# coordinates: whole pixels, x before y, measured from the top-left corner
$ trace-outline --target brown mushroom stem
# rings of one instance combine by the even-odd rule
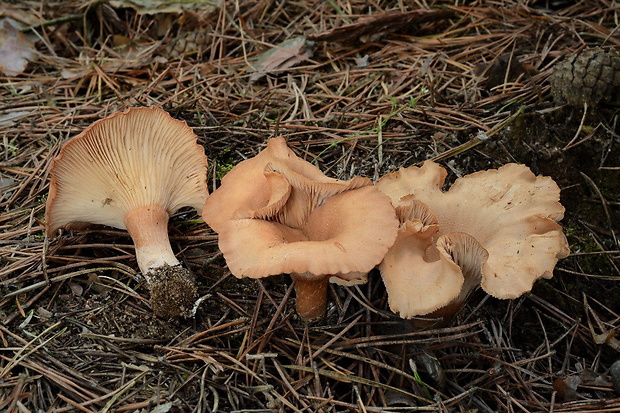
[[[464,303],[463,301],[457,299],[445,306],[428,314],[414,317],[409,320],[415,331],[423,330],[436,329],[447,327],[458,312],[463,307]]]
[[[301,318],[309,322],[322,318],[325,314],[327,305],[327,289],[329,281],[329,276],[325,275],[318,276],[307,273],[291,273],[296,294],[296,309]]]
[[[134,209],[125,215],[125,225],[135,244],[136,256],[139,268],[146,279],[151,293],[151,307],[156,314],[165,318],[171,318],[181,316],[191,316],[192,309],[197,297],[197,290],[191,275],[187,269],[181,267],[172,250],[169,240],[167,226],[169,215],[165,209],[158,204]]]

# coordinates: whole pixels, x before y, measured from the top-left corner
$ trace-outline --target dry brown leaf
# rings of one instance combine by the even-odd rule
[[[11,126],[19,122],[24,119],[28,116],[32,114],[32,111],[11,111],[0,115],[0,127]]]
[[[559,378],[553,381],[552,385],[553,389],[557,392],[558,396],[564,401],[571,401],[577,399],[577,387],[581,384],[581,380],[579,376],[570,376],[563,378]]]
[[[361,42],[372,41],[385,32],[394,33],[398,32],[415,24],[420,24],[428,22],[446,19],[454,16],[454,12],[449,10],[434,11],[430,10],[415,10],[407,12],[391,12],[360,18],[357,22],[321,32],[308,36],[308,40],[321,41],[335,41],[343,43],[361,41]]]
[[[5,198],[8,199],[11,195],[9,191],[10,190],[12,186],[14,186],[16,182],[13,178],[5,176],[0,175],[0,201],[4,200]]]
[[[61,77],[64,79],[72,79],[78,77],[83,77],[92,72],[92,65],[94,64],[98,66],[103,73],[113,73],[122,70],[127,70],[145,66],[154,59],[153,55],[160,45],[160,42],[149,44],[143,44],[131,43],[124,46],[120,46],[114,50],[108,50],[109,55],[101,57],[94,57],[83,54],[76,58],[70,61],[65,61],[61,71]],[[122,38],[117,38],[118,42],[122,42]]]
[[[25,69],[29,60],[33,60],[36,56],[36,52],[34,42],[28,38],[25,34],[20,31],[18,23],[11,19],[7,18],[0,20],[0,71],[8,76],[16,76],[22,73]]]
[[[114,0],[109,3],[114,7],[117,8],[125,7],[132,8],[140,14],[174,13],[182,13],[189,10],[199,10],[206,13],[218,10],[221,6],[222,0],[185,0],[181,1],[167,0]]]
[[[43,20],[35,13],[30,9],[26,7],[19,7],[18,5],[10,4],[0,4],[0,17],[7,17],[16,21],[30,26],[42,23]]]
[[[83,287],[80,285],[74,282],[69,282],[68,284],[73,295],[76,296],[82,296],[83,292]]]
[[[271,49],[260,54],[252,66],[250,71],[255,72],[250,79],[254,81],[269,73],[279,70],[283,70],[291,67],[311,57],[312,53],[311,47],[313,43],[307,41],[305,37],[301,36],[289,39],[275,46]]]
[[[581,371],[579,375],[581,380],[584,385],[597,386],[607,386],[611,384],[607,378],[607,374],[602,374],[587,368],[586,368]]]
[[[530,72],[536,69],[527,67],[521,63],[517,57],[507,53],[505,53],[497,57],[496,59],[489,63],[480,63],[474,67],[474,74],[482,78],[480,85],[485,89],[489,90],[505,83],[506,82],[513,82],[522,74],[530,75]]]
[[[385,398],[387,406],[392,407],[406,407],[413,408],[418,406],[417,400],[411,396],[395,391],[389,390],[385,392]]]
[[[620,341],[615,336],[615,330],[610,330],[602,334],[597,334],[592,331],[593,338],[596,344],[606,344],[615,349],[616,350],[620,350]]]

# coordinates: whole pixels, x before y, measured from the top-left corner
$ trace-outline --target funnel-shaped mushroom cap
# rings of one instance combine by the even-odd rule
[[[395,279],[405,279],[412,290],[428,291],[429,280],[441,272],[443,279],[438,284],[441,291],[451,291],[443,298],[438,297],[436,305],[423,303],[406,307],[408,316],[426,314],[447,304],[460,295],[455,293],[462,290],[442,284],[452,277],[458,283],[480,277],[483,289],[497,298],[515,298],[530,290],[535,280],[542,277],[549,278],[558,259],[567,256],[569,251],[566,239],[557,221],[563,217],[564,209],[559,202],[559,189],[550,177],[536,177],[525,165],[509,164],[496,170],[482,171],[457,179],[448,192],[440,191],[447,173],[435,163],[428,161],[420,168],[406,168],[382,178],[375,185],[389,196],[395,205],[407,205],[413,202],[424,203],[437,219],[438,230],[429,238],[419,239],[415,213],[409,217],[401,215],[401,235],[380,268],[390,294],[402,295],[403,286],[395,287]],[[455,267],[448,264],[450,260],[460,268],[461,276],[454,273]],[[398,256],[398,265],[393,264],[391,255]]]
[[[208,199],[203,210],[203,218],[219,235],[219,245],[234,276],[257,278],[284,273],[305,273],[320,276],[330,275],[345,285],[365,281],[366,273],[381,261],[384,254],[394,241],[398,225],[394,210],[388,198],[374,187],[368,178],[359,178],[343,181],[327,177],[318,168],[299,158],[288,148],[283,138],[276,138],[269,141],[266,149],[253,158],[240,163],[225,176],[220,187]]]
[[[436,163],[431,161],[426,161],[421,168],[416,167],[400,168],[399,171],[385,175],[376,182],[376,186],[384,193],[390,197],[394,206],[405,206],[410,204],[409,200],[416,199],[412,196],[421,192],[428,193],[440,193],[442,186],[447,175],[446,170]],[[406,197],[406,199],[400,199]]]
[[[88,224],[102,224],[122,229],[126,228],[124,219],[127,212],[139,207],[159,205],[171,214],[184,206],[191,206],[200,211],[208,195],[206,187],[206,158],[203,148],[196,143],[197,137],[186,123],[173,119],[164,109],[153,108],[132,108],[96,122],[66,143],[52,165],[50,190],[46,212],[47,235],[53,236],[60,227],[79,227]]]
[[[368,178],[355,178],[349,181],[343,181],[327,177],[317,167],[298,157],[287,145],[283,137],[277,137],[269,140],[266,148],[257,155],[236,165],[222,180],[221,185],[207,200],[202,211],[202,216],[215,232],[219,233],[224,222],[234,218],[272,218],[271,215],[279,214],[278,221],[283,222],[292,227],[300,228],[308,216],[309,212],[319,205],[328,197],[339,192],[373,184]]]
[[[297,229],[275,222],[258,219],[241,219],[228,221],[221,227],[219,246],[225,257],[229,268],[235,276],[257,278],[284,273],[305,273],[343,278],[345,283],[362,277],[381,261],[388,249],[393,244],[396,234],[397,222],[390,200],[372,186],[368,186],[336,194],[331,197],[322,205],[313,210],[303,228]]]

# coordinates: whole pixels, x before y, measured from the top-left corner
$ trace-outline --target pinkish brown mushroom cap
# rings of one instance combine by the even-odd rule
[[[220,248],[232,273],[238,277],[260,278],[285,273],[309,273],[315,275],[327,275],[333,278],[342,278],[344,282],[356,280],[363,281],[366,273],[379,263],[395,239],[397,223],[393,210],[387,198],[371,185],[334,195],[311,212],[305,225],[299,229],[276,222],[259,219],[239,219],[227,221],[220,231]]]
[[[266,149],[253,158],[240,163],[225,176],[220,187],[211,194],[203,209],[203,218],[219,235],[219,245],[233,276],[258,278],[285,273],[293,275],[297,293],[297,309],[304,319],[313,319],[320,316],[324,310],[326,299],[326,280],[348,285],[365,282],[367,273],[379,263],[395,239],[398,223],[390,199],[375,188],[369,179],[359,178],[343,181],[326,177],[318,168],[299,158],[288,148],[283,138],[277,138],[269,141]],[[316,298],[321,304],[312,304]]]
[[[365,281],[366,273],[381,261],[382,256],[394,240],[397,223],[393,209],[388,198],[377,190],[368,178],[354,178],[348,182],[327,177],[315,166],[297,157],[281,136],[270,140],[266,148],[256,156],[237,165],[223,178],[221,186],[211,194],[203,209],[203,218],[219,235],[219,245],[234,276],[257,278],[284,273],[308,272],[318,275],[330,275],[339,282],[347,284]],[[370,253],[367,246],[377,245],[376,252]],[[369,197],[365,201],[359,194]],[[359,259],[356,254],[365,255]]]
[[[348,182],[326,177],[319,168],[300,158],[290,149],[282,136],[268,140],[266,148],[254,157],[241,162],[225,175],[220,186],[205,203],[202,212],[203,217],[213,230],[219,233],[222,224],[233,218],[264,218],[272,213],[289,214],[286,220],[288,225],[299,227],[302,221],[307,218],[307,212],[317,206],[317,204],[332,194],[372,184],[368,178],[354,178]],[[298,188],[288,182],[290,180],[297,184]],[[295,212],[290,214],[291,209]]]
[[[448,192],[440,191],[446,175],[445,169],[428,160],[421,168],[411,167],[383,177],[375,185],[390,197],[394,205],[403,207],[414,202],[424,204],[436,219],[436,232],[420,236],[422,220],[415,214],[401,218],[401,229],[395,246],[391,248],[380,267],[388,292],[392,309],[405,317],[427,314],[448,304],[454,299],[463,299],[464,289],[453,285],[468,285],[470,291],[479,279],[483,290],[498,298],[515,298],[531,290],[533,283],[539,278],[550,278],[557,260],[569,254],[568,244],[558,221],[563,217],[564,209],[559,202],[559,188],[550,177],[536,177],[526,166],[515,164],[508,164],[496,170],[482,171],[457,179]],[[422,291],[427,291],[433,277],[440,292],[435,302],[428,303],[428,296],[414,299]]]
[[[187,205],[200,211],[208,195],[206,187],[206,167],[207,161],[203,148],[196,143],[197,137],[189,126],[184,122],[173,119],[166,111],[155,107],[145,108],[131,108],[95,122],[82,132],[65,143],[58,157],[54,159],[50,170],[51,182],[46,208],[46,224],[48,236],[53,236],[59,228],[78,228],[90,224],[100,224],[126,230],[125,214],[135,208],[159,204],[170,214]]]
[[[137,262],[151,289],[151,304],[156,314],[166,317],[190,314],[198,292],[188,271],[181,267],[170,246],[167,228],[169,216],[185,205],[201,210],[208,195],[206,184],[207,159],[192,130],[186,123],[173,119],[165,110],[154,108],[132,108],[95,122],[81,133],[65,143],[58,157],[53,160],[50,171],[51,183],[46,208],[46,220],[47,234],[53,237],[59,228],[80,228],[94,223],[128,230],[134,242]]]
[[[479,271],[481,260],[486,259],[486,253],[472,237],[466,234],[454,233],[436,238],[439,227],[437,219],[424,203],[407,196],[402,201],[408,204],[395,208],[401,225],[395,242],[386,255],[380,266],[388,293],[390,308],[404,318],[410,318],[414,316],[428,314],[443,307],[458,297],[472,285],[478,284],[480,280]],[[411,282],[412,275],[416,276],[415,281]],[[423,268],[423,272],[414,270]]]

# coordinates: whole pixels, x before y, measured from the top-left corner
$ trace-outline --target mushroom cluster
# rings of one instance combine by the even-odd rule
[[[233,275],[240,277],[258,278],[286,273],[291,274],[295,286],[297,311],[302,318],[308,321],[320,318],[326,311],[328,282],[347,285],[366,282],[367,273],[381,262],[396,238],[398,222],[389,198],[373,186],[370,179],[359,177],[344,181],[327,177],[315,166],[297,157],[288,147],[282,137],[269,140],[266,148],[255,157],[239,163],[223,179],[220,187],[211,194],[203,209],[203,218],[219,235],[219,246]]]
[[[328,282],[350,285],[367,282],[367,273],[379,264],[392,310],[404,318],[425,315],[448,322],[473,290],[479,286],[497,298],[515,298],[530,290],[537,278],[549,278],[558,259],[569,255],[568,245],[559,223],[565,210],[559,202],[559,188],[550,177],[537,177],[524,165],[508,164],[496,170],[482,171],[457,179],[448,191],[441,191],[447,172],[431,160],[420,167],[405,168],[381,178],[374,185],[369,178],[358,177],[348,180],[330,179],[314,165],[296,156],[282,137],[269,140],[264,151],[238,164],[223,178],[220,187],[209,196],[206,184],[207,159],[191,128],[159,108],[133,108],[98,121],[67,142],[52,163],[50,191],[46,208],[47,235],[54,236],[59,228],[81,228],[94,223],[127,230],[135,243],[137,264],[149,284],[153,312],[165,318],[193,315],[198,294],[192,277],[173,254],[166,227],[170,216],[184,206],[194,207],[219,236],[219,247],[233,276],[256,278],[288,273],[293,278],[298,313],[306,322],[322,317],[326,311]]]
[[[567,256],[569,252],[567,241],[558,222],[563,217],[564,209],[559,202],[560,189],[550,177],[535,176],[525,165],[507,164],[496,170],[482,171],[457,179],[447,192],[441,191],[447,171],[434,162],[426,161],[422,167],[410,167],[382,177],[375,185],[390,197],[399,217],[400,226],[397,238],[379,267],[389,296],[389,306],[403,318],[425,315],[434,318],[442,318],[446,324],[472,291],[479,285],[492,296],[506,299],[515,298],[531,290],[534,281],[540,278],[550,278],[557,260]]]
[[[46,228],[48,236],[55,236],[59,228],[82,228],[90,224],[99,224],[127,230],[135,245],[137,263],[149,286],[153,311],[163,317],[189,316],[197,297],[197,291],[192,277],[187,269],[181,267],[171,248],[167,226],[169,217],[181,208],[187,206],[201,210],[208,195],[206,183],[207,158],[202,147],[197,144],[197,137],[186,123],[174,119],[162,109],[152,108],[132,108],[95,122],[81,133],[65,143],[50,169],[51,183],[46,208]]]

